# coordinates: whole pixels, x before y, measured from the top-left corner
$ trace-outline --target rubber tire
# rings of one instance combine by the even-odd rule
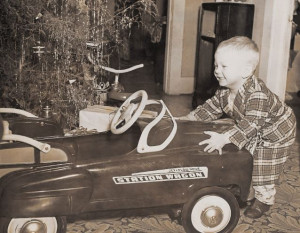
[[[217,187],[209,187],[200,190],[194,193],[188,202],[184,204],[182,212],[182,224],[186,232],[191,233],[204,233],[206,232],[201,232],[195,229],[195,228],[192,223],[191,216],[193,208],[200,198],[211,195],[219,197],[225,200],[230,207],[231,211],[231,217],[228,223],[225,228],[220,231],[217,232],[220,233],[231,233],[236,226],[239,220],[240,214],[240,209],[237,201],[234,195],[229,191],[223,188]]]
[[[57,225],[57,232],[55,233],[66,233],[67,229],[67,224],[66,217],[62,216],[58,217],[56,217]],[[10,233],[12,232],[7,232],[8,227],[10,222],[12,219],[13,218],[0,218],[0,232],[6,233]]]

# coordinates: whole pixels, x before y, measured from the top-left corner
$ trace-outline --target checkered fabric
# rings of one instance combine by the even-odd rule
[[[253,185],[265,185],[274,184],[278,179],[288,155],[289,150],[295,139],[296,129],[296,120],[292,109],[284,103],[273,93],[267,88],[262,80],[252,76],[244,84],[238,92],[234,101],[232,111],[230,108],[228,102],[230,91],[226,88],[220,88],[212,98],[206,101],[203,105],[199,106],[188,115],[189,119],[203,121],[211,121],[220,118],[225,113],[237,123],[226,132],[230,134],[230,141],[240,149],[244,147],[253,155],[254,162],[253,179]]]
[[[255,186],[253,187],[255,191],[255,198],[261,202],[268,205],[273,205],[275,202],[275,196],[276,192],[275,185],[273,184],[269,185],[259,186]]]

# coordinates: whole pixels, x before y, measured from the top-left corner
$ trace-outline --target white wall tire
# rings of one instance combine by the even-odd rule
[[[231,210],[229,205],[224,199],[214,195],[210,195],[202,197],[198,200],[192,210],[191,215],[191,220],[194,228],[200,232],[212,233],[219,232],[226,227],[230,220],[231,216]],[[199,217],[199,212],[201,214]]]
[[[34,218],[17,218],[5,219],[1,219],[1,229],[3,229],[3,232],[8,233],[65,233],[66,231],[66,221],[64,217],[44,217],[36,218],[32,217]]]
[[[239,219],[239,206],[236,199],[233,194],[226,190],[222,188],[216,187],[210,187],[212,188],[207,188],[197,191],[188,202],[184,205],[182,213],[182,223],[186,231],[190,233],[227,233],[232,232],[236,225]]]

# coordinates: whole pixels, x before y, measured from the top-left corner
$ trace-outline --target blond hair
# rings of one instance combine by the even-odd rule
[[[246,62],[252,65],[253,69],[254,70],[255,70],[258,64],[259,60],[259,50],[257,44],[252,40],[247,37],[243,36],[237,36],[221,42],[218,47],[216,53],[221,50],[224,49],[229,49],[236,52],[242,58],[244,58],[245,62]]]

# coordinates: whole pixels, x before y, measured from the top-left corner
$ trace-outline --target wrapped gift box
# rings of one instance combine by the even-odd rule
[[[98,132],[102,132],[110,130],[110,124],[114,116],[114,112],[118,109],[115,107],[106,106],[98,105],[92,105],[94,106],[89,106],[85,109],[81,110],[79,114],[79,124],[80,126],[85,128],[88,130],[92,130],[96,129]]]

